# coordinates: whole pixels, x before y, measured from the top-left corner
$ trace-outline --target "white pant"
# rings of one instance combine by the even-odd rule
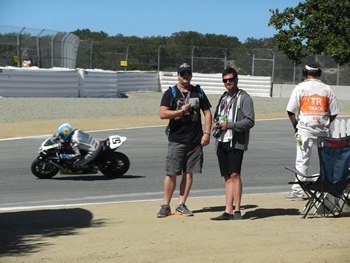
[[[295,166],[298,171],[305,175],[308,175],[308,172],[309,166],[312,150],[313,145],[316,144],[317,146],[317,139],[307,138],[306,139],[302,137],[302,144],[301,146],[297,146],[296,157],[296,161]],[[293,184],[292,187],[292,191],[293,195],[300,197],[302,197],[304,193],[303,189],[301,188],[299,184]],[[298,178],[302,181],[306,181],[306,178],[297,175]]]

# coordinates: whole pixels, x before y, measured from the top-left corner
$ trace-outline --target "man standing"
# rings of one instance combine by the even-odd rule
[[[295,168],[304,175],[307,175],[312,151],[312,147],[317,141],[317,136],[327,137],[331,136],[330,125],[340,111],[335,95],[332,89],[316,78],[321,76],[322,71],[318,62],[314,61],[311,61],[306,64],[303,70],[303,82],[297,85],[292,92],[291,96],[286,109],[291,122],[294,128],[297,141],[298,139]],[[304,193],[299,184],[293,184],[291,193],[285,196],[284,199],[293,201],[304,199]],[[298,113],[299,121],[297,120],[295,114]],[[305,177],[297,177],[304,181]]]
[[[221,174],[225,181],[226,208],[224,213],[210,220],[242,220],[240,210],[241,199],[242,193],[241,169],[244,151],[248,150],[249,137],[250,129],[255,125],[255,116],[253,102],[251,98],[245,91],[238,88],[238,79],[236,70],[232,68],[226,68],[222,74],[224,84],[227,90],[221,97],[217,106],[214,118],[214,126],[215,131],[213,134],[216,139],[216,146],[217,156]],[[233,201],[235,204],[235,210],[233,214]]]
[[[198,85],[195,87],[190,84],[192,76],[191,66],[185,62],[178,67],[178,84],[168,89],[164,94],[161,101],[160,114],[160,119],[170,119],[167,130],[168,134],[168,151],[166,159],[166,169],[167,175],[164,181],[164,201],[158,214],[157,217],[165,217],[171,215],[170,202],[176,186],[176,177],[182,174],[182,180],[180,186],[180,193],[178,205],[174,214],[189,216],[194,215],[187,207],[185,203],[191,189],[193,178],[193,173],[202,173],[203,153],[202,147],[208,145],[210,141],[210,133],[212,121],[211,110],[210,112],[211,105],[202,89]],[[203,135],[200,110],[202,110],[205,118],[205,131]]]

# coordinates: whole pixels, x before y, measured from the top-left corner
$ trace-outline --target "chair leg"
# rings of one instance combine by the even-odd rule
[[[305,219],[308,214],[309,214],[311,210],[315,205],[315,195],[316,191],[311,190],[305,187],[304,185],[300,184],[304,191],[307,196],[308,200],[303,209],[301,213],[302,217],[300,218]],[[315,210],[312,214],[314,215],[317,211],[317,209],[315,206]]]

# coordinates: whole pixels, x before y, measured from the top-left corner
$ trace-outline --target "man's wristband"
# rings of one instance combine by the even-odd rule
[[[185,113],[184,109],[182,107],[181,109],[182,115],[186,114]]]
[[[203,133],[210,136],[210,133],[205,132]]]

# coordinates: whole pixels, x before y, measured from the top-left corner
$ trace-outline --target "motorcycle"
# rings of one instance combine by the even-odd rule
[[[60,154],[64,154],[67,153],[61,143],[57,135],[53,135],[45,140],[41,145],[38,151],[39,155],[32,163],[31,168],[32,173],[37,177],[41,179],[48,179],[54,177],[60,170],[62,174],[86,174],[97,173],[97,168],[106,176],[110,178],[116,178],[120,177],[126,173],[130,166],[129,158],[123,153],[116,151],[128,138],[117,135],[108,136],[110,137],[100,142],[102,146],[100,151],[96,157],[88,163],[89,168],[83,169],[77,169],[73,164],[72,160],[59,158]]]

